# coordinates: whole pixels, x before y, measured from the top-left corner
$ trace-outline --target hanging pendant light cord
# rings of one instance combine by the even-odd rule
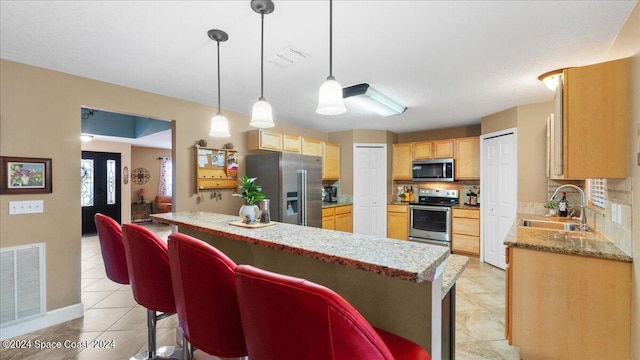
[[[261,95],[260,99],[264,99],[263,93],[264,81],[264,70],[263,72],[264,64],[263,58],[264,48],[264,12],[261,12]]]
[[[221,89],[220,84],[221,80],[220,79],[220,51],[219,49],[220,43],[221,42],[217,41],[217,67],[218,87],[218,112],[220,115],[221,111],[220,98],[221,100],[220,89]]]
[[[332,0],[330,0],[330,44],[330,68],[330,73],[329,77],[332,78],[333,78],[332,71]]]

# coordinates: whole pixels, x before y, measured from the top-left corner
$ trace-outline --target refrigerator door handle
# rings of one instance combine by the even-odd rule
[[[301,218],[301,226],[308,226],[307,211],[307,200],[308,202],[307,195],[307,170],[300,170],[301,178],[301,184],[300,188],[301,198],[300,210]]]

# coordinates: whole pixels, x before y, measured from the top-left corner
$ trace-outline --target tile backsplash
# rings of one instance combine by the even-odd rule
[[[429,189],[454,189],[459,191],[459,199],[460,203],[468,203],[467,193],[474,189],[477,192],[481,191],[479,181],[457,181],[455,182],[422,182],[418,183],[408,182],[393,182],[392,193],[390,196],[389,202],[399,202],[399,188],[405,186],[412,187],[415,194],[417,197],[418,189],[422,188]],[[478,203],[480,203],[479,196],[478,198]]]

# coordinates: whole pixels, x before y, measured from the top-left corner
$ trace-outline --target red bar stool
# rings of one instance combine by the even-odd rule
[[[129,284],[129,278],[121,226],[113,219],[103,214],[97,213],[94,218],[99,239],[102,255],[107,277],[114,282],[121,284]]]
[[[239,265],[236,270],[236,284],[243,328],[250,360],[300,359],[311,360],[396,359],[429,360],[429,354],[418,345],[406,339],[379,329],[375,329],[345,300],[330,289],[305,280],[270,272],[245,265]]]
[[[236,288],[234,276],[236,264],[223,253],[205,242],[180,233],[172,233],[168,239],[169,256],[176,307],[181,328],[188,341],[183,343],[183,349],[192,346],[208,354],[223,358],[234,358],[245,357],[247,353],[236,293]],[[192,349],[187,349],[188,359],[192,357]]]
[[[157,357],[182,359],[182,351],[180,347],[169,346],[156,349],[156,325],[157,321],[174,314],[176,310],[172,285],[167,245],[159,238],[149,230],[141,226],[133,224],[122,224],[123,236],[125,247],[126,257],[133,294],[136,302],[147,309],[148,347],[148,351],[135,356],[134,359],[153,359]]]

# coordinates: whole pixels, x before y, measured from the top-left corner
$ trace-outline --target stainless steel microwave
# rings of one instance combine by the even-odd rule
[[[444,159],[422,160],[416,160],[412,162],[412,177],[414,182],[439,181],[454,181],[454,158],[446,158]]]

